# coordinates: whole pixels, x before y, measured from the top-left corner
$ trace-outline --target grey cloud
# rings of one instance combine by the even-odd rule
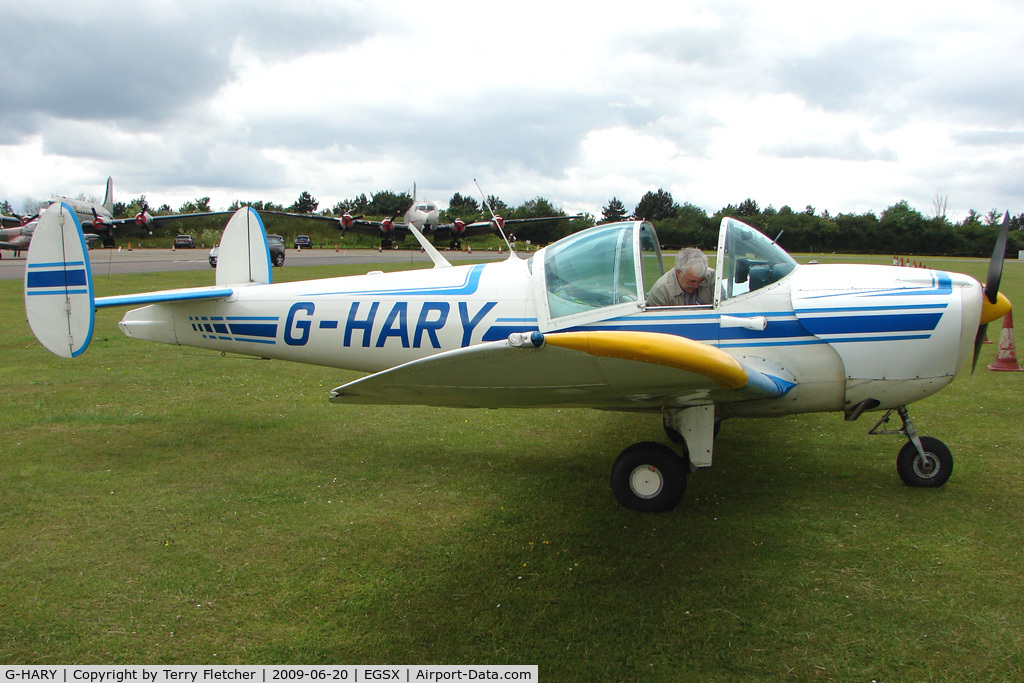
[[[1024,145],[1024,131],[1004,130],[959,130],[951,133],[952,140],[959,144],[981,147],[1015,147]]]
[[[4,24],[6,38],[0,45],[0,92],[5,92],[5,105],[0,113],[0,141],[9,142],[36,132],[50,118],[97,120],[152,121],[165,120],[201,103],[232,78],[230,54],[237,40],[271,61],[345,41],[361,40],[367,33],[342,12],[327,16],[302,15],[272,6],[246,5],[244,11],[206,10],[157,23],[144,17],[144,8],[103,21],[86,19],[89,8],[68,16],[8,17]]]
[[[771,156],[788,159],[812,158],[862,162],[869,161],[897,161],[898,157],[895,151],[885,147],[875,148],[867,145],[858,133],[851,133],[840,140],[794,140],[762,148],[762,153]]]
[[[904,45],[864,38],[858,38],[827,46],[815,55],[782,59],[771,70],[774,74],[774,85],[782,91],[795,94],[811,105],[830,111],[858,110],[863,112],[878,108],[883,94],[888,107],[899,104],[899,89],[908,80],[913,79],[915,67],[911,60],[909,48]]]
[[[335,147],[352,149],[356,155],[381,159],[396,154],[423,159],[428,164],[454,164],[463,168],[467,174],[480,165],[505,166],[520,164],[543,173],[557,173],[571,162],[578,150],[580,141],[593,127],[612,120],[618,115],[599,98],[535,94],[505,99],[483,94],[472,103],[454,103],[450,109],[434,115],[395,107],[381,113],[372,109],[372,103],[360,103],[358,113],[352,110],[340,112],[334,120],[308,120],[299,125],[294,122],[253,125],[248,138],[253,144],[314,150]]]

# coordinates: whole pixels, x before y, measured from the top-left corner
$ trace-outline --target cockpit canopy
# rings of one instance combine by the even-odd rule
[[[637,305],[643,298],[644,294],[663,272],[660,248],[653,227],[649,223],[627,222],[602,225],[570,235],[545,249],[543,261],[547,295],[546,300],[551,318],[573,317],[589,311],[625,304]]]
[[[778,281],[794,270],[798,264],[781,247],[757,230],[732,218],[724,218],[720,227],[718,251],[717,294],[716,306],[723,301],[751,292]]]
[[[601,225],[570,235],[539,252],[540,274],[535,262],[533,266],[538,288],[538,316],[542,328],[555,329],[636,312],[644,307],[646,295],[657,280],[673,263],[664,264],[660,247],[654,227],[647,222],[633,221]],[[783,249],[757,230],[731,218],[724,218],[721,225],[717,258],[715,308],[725,301],[754,291],[782,279],[798,265]]]

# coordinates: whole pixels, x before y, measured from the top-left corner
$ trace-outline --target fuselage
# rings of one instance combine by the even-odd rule
[[[29,248],[38,221],[45,212],[59,206],[61,201],[71,207],[80,223],[91,228],[95,222],[97,217],[102,221],[109,221],[113,220],[111,213],[104,206],[81,200],[64,199],[56,200],[48,206],[41,209],[38,215],[23,225],[9,228],[0,228],[0,240],[15,246],[2,248],[24,250]]]
[[[902,405],[929,396],[950,382],[969,356],[981,306],[981,286],[971,277],[943,272],[892,267],[815,265],[798,267],[778,281],[710,307],[647,308],[635,297],[581,315],[554,316],[544,275],[544,249],[531,262],[512,258],[503,262],[447,268],[240,287],[228,299],[156,304],[128,312],[120,326],[126,335],[149,340],[368,372],[374,372],[445,351],[503,339],[516,332],[631,330],[678,335],[717,347],[749,365],[792,380],[796,386],[783,398],[735,403],[725,408],[732,415],[763,415],[843,410],[867,398],[877,399],[879,408]]]
[[[6,242],[12,246],[2,248],[18,250],[27,250],[30,244],[35,225],[35,221],[31,221],[23,225],[7,228],[0,228],[0,241]]]

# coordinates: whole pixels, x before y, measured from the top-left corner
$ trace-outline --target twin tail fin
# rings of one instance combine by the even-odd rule
[[[226,298],[232,296],[236,287],[271,283],[271,264],[265,229],[258,214],[249,207],[240,208],[227,223],[219,248],[216,286],[163,291],[95,298],[86,243],[81,224],[69,205],[62,203],[47,210],[37,224],[28,253],[24,286],[26,313],[30,327],[40,343],[56,355],[71,358],[81,355],[90,343],[95,325],[95,312],[98,308]]]

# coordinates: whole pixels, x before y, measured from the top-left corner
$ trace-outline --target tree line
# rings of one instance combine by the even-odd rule
[[[960,222],[951,222],[945,215],[945,199],[937,195],[934,216],[926,216],[903,200],[878,213],[840,213],[836,215],[807,206],[800,212],[788,206],[762,208],[750,197],[736,205],[730,204],[712,214],[689,202],[678,203],[662,188],[644,194],[631,212],[619,198],[613,196],[603,208],[600,218],[587,215],[576,221],[556,221],[525,224],[516,229],[516,238],[544,245],[597,222],[641,219],[654,223],[663,247],[673,249],[692,245],[708,251],[716,248],[720,221],[727,216],[743,221],[775,239],[788,251],[814,253],[905,254],[985,257],[991,254],[996,232],[1003,219],[1003,213],[994,209],[983,215],[973,210]],[[257,210],[340,217],[346,213],[370,219],[401,218],[414,201],[410,193],[385,190],[340,201],[322,210],[316,197],[304,190],[290,206],[267,201],[234,201],[228,211],[248,205]],[[484,203],[456,191],[441,214],[441,222],[482,220],[489,218],[491,210],[505,218],[528,218],[566,215],[563,211],[541,196],[513,208],[492,194]],[[136,215],[145,205],[153,215],[212,212],[209,196],[185,202],[176,212],[167,203],[153,209],[143,195],[129,202],[114,204],[114,215],[119,218]],[[1008,253],[1012,256],[1024,248],[1024,214],[1010,217],[1011,231]],[[5,214],[12,214],[10,203],[2,201],[0,207]]]
[[[994,209],[983,215],[972,209],[961,222],[954,223],[945,216],[945,199],[937,194],[935,216],[927,217],[904,200],[892,205],[877,215],[873,212],[830,215],[828,211],[817,212],[811,205],[798,212],[788,206],[760,208],[757,202],[749,198],[736,205],[731,204],[710,215],[691,203],[677,204],[666,190],[645,193],[631,214],[627,211],[621,200],[613,197],[603,209],[601,223],[629,218],[649,220],[654,224],[663,245],[670,248],[694,246],[707,250],[716,249],[719,225],[723,217],[731,217],[749,224],[778,241],[787,251],[819,253],[900,254],[986,257],[991,255],[997,231],[1004,218],[1003,212]],[[1009,217],[1011,230],[1007,253],[1013,256],[1024,247],[1024,214]]]

